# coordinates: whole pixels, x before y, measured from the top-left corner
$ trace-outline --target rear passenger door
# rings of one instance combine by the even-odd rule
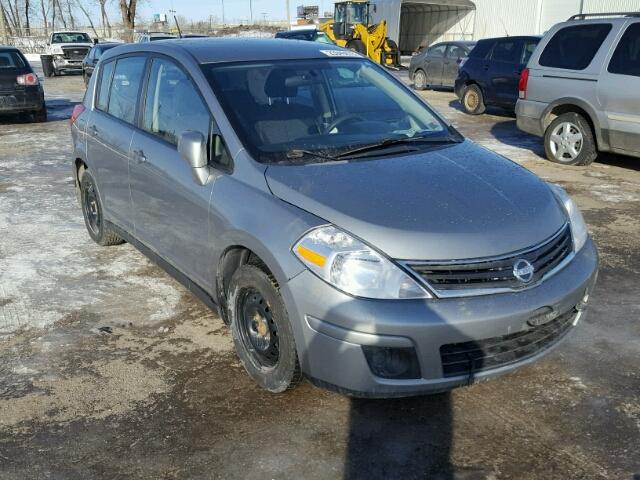
[[[601,74],[598,83],[598,98],[605,112],[609,126],[609,138],[611,147],[629,153],[640,155],[640,22],[636,21],[628,25]]]
[[[444,65],[444,57],[447,46],[446,44],[441,44],[429,48],[425,57],[424,67],[426,72],[429,84],[433,86],[438,86],[442,85],[442,77]]]
[[[133,222],[128,177],[130,144],[136,119],[136,111],[146,59],[144,56],[124,56],[107,62],[101,66],[93,109],[87,123],[87,155],[90,168],[94,169],[106,218],[130,233],[133,229]]]
[[[459,64],[462,58],[466,57],[468,51],[460,45],[450,44],[447,49],[444,59],[443,75],[442,80],[442,86],[453,87],[458,73]]]
[[[179,65],[169,58],[157,56],[151,60],[141,111],[139,127],[132,139],[132,158],[130,172],[130,182],[133,204],[136,237],[175,267],[186,274],[201,286],[209,285],[208,273],[211,267],[205,259],[210,259],[212,246],[209,241],[208,208],[214,181],[202,186],[195,183],[190,166],[177,151],[177,145],[180,134],[188,130],[200,132],[210,145],[210,163],[217,159],[228,165],[230,159],[215,158],[213,140],[214,125],[213,118],[192,79]]]
[[[522,68],[521,64],[523,52],[523,41],[520,39],[514,39],[507,38],[497,41],[492,50],[490,66],[488,72],[488,82],[490,87],[492,102],[504,105],[515,105],[518,98],[518,84],[520,73]]]

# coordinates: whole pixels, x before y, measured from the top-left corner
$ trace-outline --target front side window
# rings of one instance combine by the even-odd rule
[[[107,111],[111,81],[115,64],[115,61],[111,61],[102,65],[100,69],[100,78],[97,97],[96,98],[96,107],[103,111]]]
[[[640,77],[640,23],[635,23],[629,26],[621,38],[611,58],[608,68],[610,73]]]
[[[447,51],[447,58],[455,60],[463,58],[468,54],[464,48],[457,45],[450,45],[448,50]]]
[[[211,134],[212,117],[189,77],[177,65],[170,61],[162,59],[153,59],[146,94],[143,122],[143,128],[172,144],[177,145],[180,134],[188,130],[200,132],[206,140]]]
[[[539,59],[539,64],[543,66],[573,70],[585,70],[589,65],[612,28],[611,23],[600,23],[598,24],[590,24],[571,26],[563,28],[556,32],[546,46]]]
[[[521,60],[522,48],[522,43],[517,40],[501,40],[503,41],[498,41],[494,47],[492,54],[492,60],[508,63],[519,64]]]
[[[451,132],[427,106],[403,87],[391,75],[364,59],[308,60],[267,62],[247,62],[223,65],[217,64],[203,65],[203,69],[235,130],[245,146],[257,160],[265,163],[288,162],[302,152],[307,160],[319,155],[337,155],[353,149],[390,139],[423,139],[427,137],[448,138]],[[416,141],[416,149],[422,148]]]
[[[112,80],[107,111],[111,115],[124,121],[130,123],[134,123],[136,107],[146,59],[143,57],[125,57],[117,60]]]

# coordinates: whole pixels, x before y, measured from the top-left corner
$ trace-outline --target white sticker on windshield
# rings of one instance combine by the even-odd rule
[[[346,50],[320,50],[321,52],[327,56],[334,57],[361,57],[361,55],[357,52],[350,50],[344,49]]]

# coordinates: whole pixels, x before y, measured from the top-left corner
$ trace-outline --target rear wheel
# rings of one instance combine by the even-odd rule
[[[413,78],[413,83],[414,89],[419,90],[425,90],[427,87],[427,78],[426,74],[423,70],[419,69],[414,73]]]
[[[91,238],[97,243],[102,246],[115,245],[124,242],[116,233],[112,231],[104,224],[102,203],[94,179],[89,170],[82,170],[80,182],[81,204],[86,227]]]
[[[590,125],[582,115],[572,112],[559,115],[548,127],[545,133],[544,141],[546,157],[553,162],[568,165],[588,165],[592,163],[597,156],[597,150],[593,134]]]
[[[263,388],[274,393],[282,392],[296,385],[302,378],[299,365],[294,337],[285,306],[274,278],[257,266],[248,264],[240,267],[233,275],[229,285],[228,308],[230,313],[231,329],[236,351],[244,367],[251,377]]]
[[[463,108],[466,113],[474,115],[478,115],[484,113],[486,107],[484,103],[483,95],[481,89],[477,85],[473,84],[466,87],[465,88],[462,95],[461,102]]]

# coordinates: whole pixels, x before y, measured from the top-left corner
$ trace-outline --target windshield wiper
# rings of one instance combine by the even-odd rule
[[[336,159],[339,159],[369,152],[385,149],[390,146],[417,143],[452,143],[457,141],[453,136],[443,136],[414,136],[412,137],[399,137],[388,138],[376,143],[371,144],[349,150],[336,155]]]
[[[312,151],[303,149],[291,149],[286,154],[287,159],[297,159],[301,158],[306,155],[315,157],[330,161],[334,161],[338,158],[328,155],[326,155]]]

